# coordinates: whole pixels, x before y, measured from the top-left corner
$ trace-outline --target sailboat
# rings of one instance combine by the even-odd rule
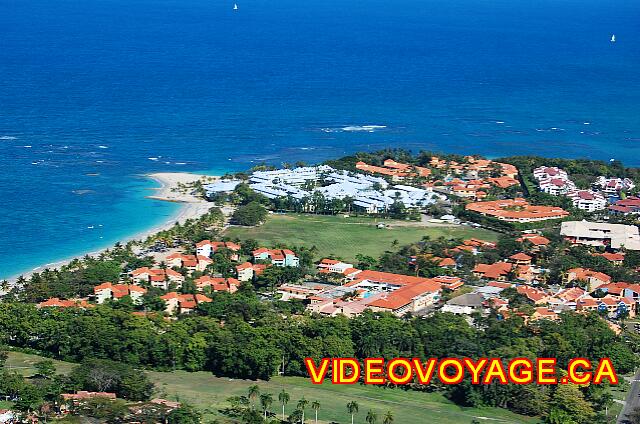
[[[238,5],[234,3],[233,11],[234,10],[238,10]]]
[[[615,35],[614,33],[611,37],[611,40],[609,40],[613,43],[617,42],[616,41]]]

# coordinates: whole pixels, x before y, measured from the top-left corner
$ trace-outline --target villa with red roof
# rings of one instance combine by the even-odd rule
[[[84,299],[77,299],[65,300],[54,297],[46,300],[37,304],[37,308],[55,307],[53,308],[80,308],[85,309],[90,308],[95,306],[90,304]]]
[[[613,264],[614,265],[619,266],[623,264],[625,257],[625,253],[623,252],[612,253],[610,252],[607,252],[603,253],[594,253],[594,256],[599,256],[603,257]]]
[[[166,257],[166,262],[169,267],[185,268],[190,271],[198,271],[203,272],[207,266],[213,263],[213,262],[209,257],[200,255],[186,255],[179,253],[174,253]]]
[[[254,261],[270,261],[271,265],[282,267],[288,266],[295,267],[299,267],[299,259],[295,253],[288,249],[274,249],[260,248],[253,251],[252,254]]]
[[[129,273],[130,277],[135,281],[139,283],[148,283],[152,286],[160,289],[167,290],[172,283],[177,288],[181,288],[185,278],[182,274],[172,269],[151,269],[147,267],[143,267],[134,270]]]
[[[525,296],[536,305],[548,303],[550,299],[550,297],[545,291],[531,287],[527,286],[518,286],[516,289],[518,293]]]
[[[330,273],[344,275],[345,271],[352,269],[354,269],[352,264],[332,259],[325,258],[321,260],[317,266],[320,273]]]
[[[249,262],[246,262],[235,266],[236,271],[237,279],[242,282],[247,281],[251,281],[254,276],[254,265]]]
[[[234,261],[239,261],[239,253],[238,253],[241,249],[241,245],[233,242],[214,241],[206,240],[202,240],[196,244],[196,254],[201,256],[210,257],[214,254],[221,249],[226,249],[234,253],[229,258]]]
[[[180,294],[176,292],[171,292],[161,296],[161,299],[165,301],[166,307],[165,312],[171,315],[175,313],[182,314],[191,312],[196,309],[199,304],[211,302],[211,299],[201,294]]]
[[[508,275],[513,269],[514,265],[510,263],[504,262],[497,262],[493,264],[477,264],[472,271],[475,276],[482,279],[489,280],[506,281]]]
[[[434,281],[426,281],[413,284],[406,285],[390,293],[386,293],[367,304],[372,311],[379,311],[390,312],[398,316],[402,316],[407,313],[416,313],[432,305],[439,300],[441,291],[441,284]]]
[[[575,281],[582,281],[588,283],[588,290],[592,291],[596,289],[602,285],[607,284],[613,282],[610,276],[606,274],[588,269],[582,268],[574,268],[568,270],[565,276],[565,282],[568,283]]]
[[[545,247],[551,243],[549,239],[540,235],[533,233],[526,234],[521,234],[523,235],[515,240],[522,243],[526,246],[533,252],[539,252],[541,248]]]
[[[201,291],[208,287],[214,292],[222,291],[231,293],[235,293],[238,289],[241,283],[240,281],[234,278],[219,278],[207,276],[202,276],[195,280],[195,283],[197,290]]]
[[[633,214],[640,215],[640,197],[636,196],[630,196],[628,197],[617,201],[612,205],[608,209],[610,214],[617,215],[622,215]]]
[[[558,313],[552,308],[548,306],[543,306],[539,307],[536,307],[533,314],[530,319],[532,321],[536,321],[540,320],[545,319],[553,321],[558,321],[559,317]]]
[[[356,163],[356,168],[367,173],[378,174],[391,177],[393,181],[400,181],[408,177],[414,177],[416,176],[427,177],[431,174],[431,170],[427,168],[397,162],[391,159],[386,159],[383,163],[383,167],[368,164],[362,161]]]
[[[517,266],[527,266],[531,265],[532,257],[524,253],[520,252],[510,256],[509,258],[509,262],[510,262]]]
[[[113,284],[110,282],[106,282],[94,287],[94,293],[97,304],[101,304],[108,300],[117,300],[129,295],[134,303],[139,303],[142,301],[142,297],[147,291],[147,289],[136,285],[128,284]]]

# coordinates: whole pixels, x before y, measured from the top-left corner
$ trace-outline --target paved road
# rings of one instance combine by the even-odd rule
[[[626,399],[625,406],[619,416],[616,424],[623,424],[628,423],[626,415],[631,413],[635,408],[640,408],[640,370],[631,382],[631,386],[628,395]]]

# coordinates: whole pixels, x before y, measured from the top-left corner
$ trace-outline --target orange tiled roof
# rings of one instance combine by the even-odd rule
[[[501,276],[506,276],[513,268],[513,264],[505,262],[498,262],[493,264],[478,264],[474,267],[473,272],[477,273],[482,274],[483,278],[495,279]]]
[[[486,215],[500,218],[517,220],[518,219],[553,219],[564,218],[570,214],[561,208],[552,206],[537,206],[531,205],[524,199],[518,198],[516,199],[510,199],[470,203],[465,206],[466,209]]]
[[[385,297],[381,297],[368,304],[369,306],[382,308],[392,310],[392,311],[400,308],[410,303],[414,298],[423,294],[437,292],[441,290],[441,285],[434,281],[425,281],[405,286],[398,289],[389,294]]]

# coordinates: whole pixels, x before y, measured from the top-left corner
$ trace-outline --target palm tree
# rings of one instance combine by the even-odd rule
[[[318,411],[320,408],[320,404],[316,399],[311,405],[312,408],[315,412],[315,424],[317,424],[318,418]]]
[[[298,402],[296,407],[302,411],[302,415],[301,424],[304,424],[305,413],[305,409],[309,401],[304,398],[304,395]]]
[[[290,400],[290,396],[284,389],[279,393],[278,397],[279,401],[282,405],[282,419],[284,422],[285,418],[285,406],[288,402]]]
[[[383,424],[393,424],[394,420],[394,419],[393,415],[391,411],[387,411],[383,419]]]
[[[375,424],[377,420],[377,414],[371,410],[369,410],[366,417],[366,422],[369,424]]]
[[[264,418],[266,421],[267,416],[267,412],[273,402],[273,396],[270,394],[264,394],[260,395],[260,402],[263,409],[264,414]]]
[[[351,424],[355,423],[354,422],[354,416],[358,411],[358,407],[359,409],[358,403],[355,401],[349,401],[351,402],[347,403],[347,409],[349,413],[351,416]]]
[[[259,392],[259,388],[257,385],[253,385],[248,388],[248,396],[249,400],[253,402],[259,395],[260,391]]]

